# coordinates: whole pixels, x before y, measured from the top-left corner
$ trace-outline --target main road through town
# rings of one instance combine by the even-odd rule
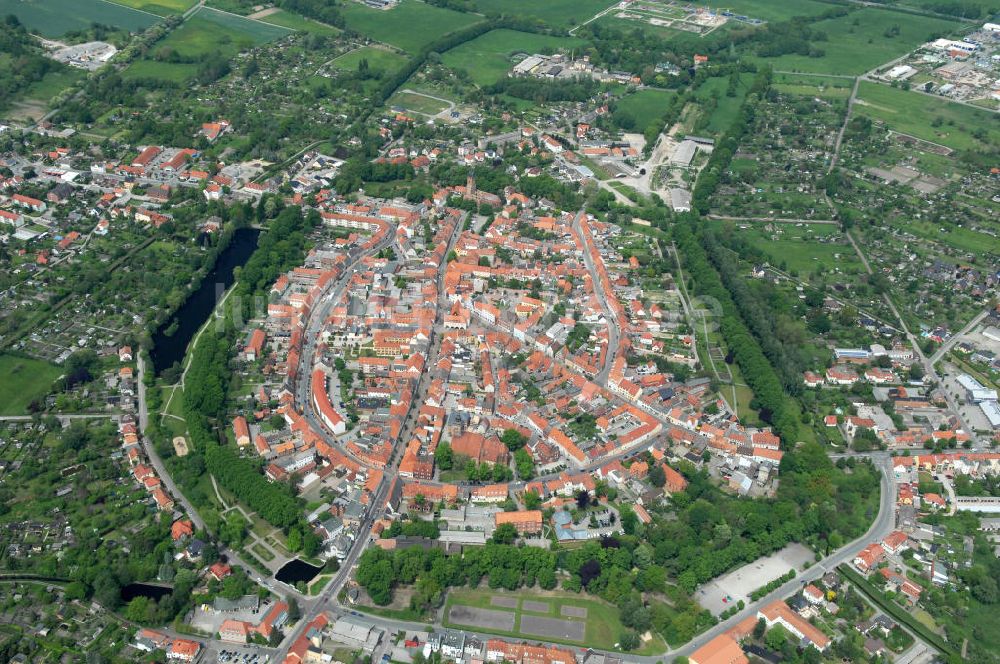
[[[895,485],[890,456],[886,453],[877,453],[869,455],[881,472],[881,494],[878,514],[868,531],[862,536],[820,560],[795,578],[756,601],[750,603],[741,611],[696,637],[682,647],[653,656],[642,656],[617,653],[608,653],[638,664],[651,664],[667,657],[686,656],[772,601],[789,596],[804,584],[815,580],[842,563],[849,562],[870,542],[880,540],[891,532],[895,524]],[[335,617],[350,612],[339,603],[337,596],[351,575],[358,558],[371,543],[370,528],[383,513],[388,490],[396,476],[400,453],[395,450],[371,503],[371,509],[361,525],[359,536],[338,572],[318,598],[305,600],[303,618],[294,630],[290,631],[273,657],[275,662],[280,662],[306,626],[324,610]],[[330,308],[339,298],[353,273],[349,270],[344,278],[332,287],[330,293],[312,313],[308,325],[297,396],[297,401],[314,427],[328,438],[333,438],[324,429],[315,415],[308,390],[311,382],[304,378],[311,371],[315,353],[315,342]],[[596,379],[600,384],[606,385],[610,365],[620,342],[620,333],[603,289],[596,266],[588,251],[584,251],[584,260],[593,280],[595,292],[608,318],[609,332],[609,346],[605,365]],[[441,324],[446,307],[443,279],[446,265],[441,265],[439,271],[437,319],[427,361],[428,366],[436,360],[440,346]],[[387,631],[441,629],[441,624],[415,623],[364,614],[363,620]],[[426,393],[428,372],[424,371],[415,390],[413,404],[421,403]],[[411,408],[399,440],[405,440],[418,408]],[[574,222],[574,231],[582,236],[582,216],[578,215]],[[449,253],[460,232],[461,222],[449,240]],[[489,634],[466,630],[470,634],[489,639]]]
[[[339,612],[338,594],[351,575],[359,557],[372,541],[370,533],[373,524],[383,516],[388,492],[397,475],[398,464],[401,459],[400,449],[394,449],[370,503],[370,507],[358,530],[358,536],[336,575],[316,599],[306,601],[302,619],[294,630],[289,631],[273,658],[276,663],[282,661],[291,646],[310,622],[323,611]],[[355,270],[350,269],[322,300],[322,304],[311,312],[305,335],[296,401],[313,427],[332,443],[334,438],[322,425],[313,410],[311,396],[308,392],[311,382],[308,378],[311,371],[316,348],[316,341],[329,310],[339,299]],[[432,331],[429,351],[425,366],[429,366],[439,355],[444,316],[447,311],[444,278],[448,257],[466,221],[467,213],[458,220],[449,239],[444,261],[438,268],[438,298],[435,325]],[[405,442],[412,431],[420,403],[424,401],[430,381],[430,371],[423,371],[412,394],[411,406],[400,432],[399,442]],[[377,252],[390,243],[385,241],[368,252]]]

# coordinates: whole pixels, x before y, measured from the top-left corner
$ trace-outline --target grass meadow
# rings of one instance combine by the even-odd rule
[[[4,354],[0,356],[0,415],[24,415],[28,406],[33,400],[41,398],[47,394],[53,383],[63,372],[58,366],[39,360]]]
[[[891,129],[958,150],[975,149],[986,145],[1000,147],[1000,128],[996,114],[928,95],[863,81],[859,87],[858,98],[861,102],[854,105],[854,112],[883,122]]]
[[[416,0],[403,0],[395,7],[388,10],[373,9],[356,2],[345,2],[341,7],[347,27],[370,38],[399,48],[409,53],[416,53],[423,47],[444,35],[469,26],[480,21],[481,17],[427,5]]]
[[[58,38],[71,31],[87,29],[94,22],[133,32],[140,32],[159,20],[159,16],[103,0],[0,0],[0,16],[14,15],[29,29],[49,38]]]
[[[465,70],[476,84],[483,86],[490,85],[505,77],[514,64],[510,57],[517,53],[531,54],[543,51],[554,52],[581,46],[585,43],[578,39],[550,36],[503,29],[491,31],[444,53],[441,61],[450,68]]]
[[[197,0],[111,0],[111,2],[135,9],[163,16],[168,16],[183,13],[192,7]]]
[[[780,71],[798,71],[815,73],[857,75],[871,70],[904,54],[933,37],[947,34],[959,25],[955,21],[907,14],[882,9],[864,8],[840,17],[815,22],[810,27],[827,35],[826,41],[814,41],[812,45],[824,51],[822,58],[799,55],[785,55],[775,58],[763,58],[762,61]]]

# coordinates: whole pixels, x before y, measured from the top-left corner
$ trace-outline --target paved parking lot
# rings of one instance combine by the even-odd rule
[[[515,621],[515,612],[501,611],[457,605],[450,608],[448,620],[453,623],[473,627],[513,632]]]
[[[276,652],[275,649],[249,646],[229,645],[220,647],[218,643],[209,646],[204,650],[200,661],[204,664],[266,664],[272,654]]]
[[[703,585],[696,590],[695,598],[702,606],[716,616],[740,600],[749,603],[749,593],[763,586],[792,569],[801,570],[803,563],[814,561],[814,553],[803,545],[793,544],[767,557],[754,561]],[[727,602],[723,601],[727,596],[732,600]]]
[[[520,632],[527,635],[563,639],[580,642],[584,641],[586,632],[586,622],[553,618],[549,618],[532,615],[522,615],[520,623]]]

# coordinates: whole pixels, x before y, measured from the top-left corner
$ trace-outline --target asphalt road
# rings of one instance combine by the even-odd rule
[[[652,656],[623,655],[625,661],[640,664],[653,664],[667,656],[688,655],[767,603],[791,594],[802,585],[818,578],[841,563],[848,562],[869,543],[881,539],[894,528],[895,489],[889,454],[871,454],[882,473],[881,498],[878,516],[865,535],[826,557],[798,576],[758,601],[751,603],[741,612],[700,635],[681,648]],[[371,543],[370,528],[382,516],[388,491],[396,474],[399,454],[397,449],[373,497],[370,511],[361,524],[358,538],[334,577],[318,597],[301,597],[303,616],[295,630],[290,631],[277,649],[269,652],[272,661],[281,662],[306,625],[323,611],[328,611],[334,616],[354,612],[338,603],[337,596],[351,576],[358,559]],[[351,277],[360,256],[321,299],[321,305],[313,310],[306,328],[300,377],[308,377],[315,357],[315,341],[334,303],[339,300]],[[589,253],[585,252],[585,262],[609,321],[609,340],[608,359],[598,378],[605,385],[611,362],[620,342],[619,333]],[[151,463],[168,489],[186,509],[193,522],[200,528],[204,525],[197,513],[177,489],[151,444],[144,439],[143,443]],[[429,366],[439,354],[443,316],[447,310],[443,280],[446,265],[439,269],[439,296],[437,316],[427,360]],[[297,394],[297,401],[313,426],[331,442],[336,442],[313,414],[308,378],[300,378]],[[416,623],[365,615],[365,620],[387,631],[441,629],[441,624]],[[223,550],[231,562],[245,568],[262,585],[272,587],[271,579],[264,579],[231,552]],[[140,361],[140,426],[144,428],[148,422],[142,378],[144,367]],[[421,376],[414,393],[414,403],[421,403],[426,393],[429,371]],[[405,439],[418,409],[411,409],[400,440]],[[367,253],[376,253],[392,243],[393,237],[389,236]],[[462,231],[463,217],[449,241],[449,251]],[[491,635],[465,630],[486,639]],[[573,223],[579,233],[580,216]],[[602,459],[597,465],[607,463],[609,459]],[[621,657],[622,653],[607,653]]]
[[[600,278],[595,264],[587,248],[586,240],[582,228],[582,222],[586,213],[582,209],[573,220],[573,232],[578,235],[584,245],[583,257],[586,268],[590,274],[595,294],[599,301],[604,311],[607,322],[608,334],[608,344],[604,365],[598,373],[594,382],[603,386],[607,385],[609,374],[620,343],[620,328],[621,322],[617,321],[614,311],[608,304],[609,294],[604,292],[603,284]]]
[[[303,608],[303,616],[295,629],[289,632],[272,658],[273,662],[281,662],[291,646],[301,634],[304,628],[322,612],[330,610],[335,614],[344,613],[343,609],[338,610],[339,604],[337,596],[352,573],[357,560],[372,541],[370,533],[372,525],[383,516],[388,492],[395,478],[401,456],[395,448],[389,463],[383,471],[383,476],[370,504],[369,511],[357,530],[359,535],[338,572],[316,599],[307,602],[307,606]],[[334,287],[329,298],[324,298],[324,305],[311,312],[304,343],[310,352],[303,352],[299,386],[297,390],[298,402],[314,428],[332,444],[336,441],[318,422],[313,411],[312,401],[308,392],[311,381],[301,379],[311,371],[316,338],[326,318],[326,313],[340,297],[350,278],[348,271],[340,284]],[[445,261],[439,268],[436,319],[427,360],[428,367],[439,354],[444,313],[448,310],[444,286]],[[414,390],[412,402],[414,406],[423,402],[430,380],[430,371],[425,371],[420,377]],[[412,429],[418,408],[411,407],[403,426],[399,441],[406,441]],[[467,215],[462,215],[449,239],[446,255],[452,250],[464,224]],[[381,243],[368,253],[376,253],[384,247]],[[390,235],[385,242],[386,246],[393,240],[394,236]]]
[[[895,528],[895,485],[889,453],[874,453],[869,455],[882,473],[880,505],[878,515],[869,530],[862,536],[814,564],[791,580],[759,600],[748,604],[744,610],[701,634],[680,648],[668,650],[656,655],[642,656],[610,651],[594,650],[620,658],[625,662],[640,664],[658,664],[668,657],[687,656],[750,615],[755,615],[760,608],[778,599],[782,599],[793,594],[806,584],[815,581],[842,563],[851,562],[860,551],[871,542],[881,540]],[[388,631],[409,630],[426,631],[432,629],[438,632],[445,628],[439,623],[420,623],[389,619],[362,613],[364,620]],[[483,639],[493,638],[495,635],[465,629],[466,634],[477,636]],[[353,611],[340,607],[334,611],[341,614]],[[534,637],[531,642],[545,642]]]

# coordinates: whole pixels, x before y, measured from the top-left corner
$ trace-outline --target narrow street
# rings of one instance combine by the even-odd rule
[[[370,530],[374,523],[383,516],[389,491],[397,475],[398,465],[402,457],[400,451],[413,427],[419,404],[423,403],[430,381],[430,373],[425,371],[420,377],[414,390],[411,407],[403,423],[398,443],[392,454],[370,504],[369,510],[358,528],[358,536],[338,572],[318,597],[307,601],[308,606],[303,608],[303,616],[296,628],[287,633],[274,657],[273,662],[281,662],[304,628],[323,611],[340,607],[337,596],[351,575],[359,557],[372,541]],[[444,285],[444,276],[447,265],[447,260],[438,269],[438,296],[435,325],[432,333],[430,350],[426,359],[428,364],[435,361],[440,351],[443,321],[447,308]],[[312,357],[315,351],[315,338],[327,316],[314,313],[307,326],[306,346],[310,348],[309,359],[303,351],[301,370],[311,371]],[[309,385],[309,381],[302,380],[298,396],[304,412],[317,431],[321,432],[329,439],[327,432],[316,420],[308,389],[302,390],[302,384]],[[452,251],[467,218],[466,213],[458,221],[449,240],[445,256]],[[338,300],[346,285],[346,280],[335,289],[336,297],[324,298],[326,311]],[[381,243],[368,254],[384,248]],[[392,241],[393,235],[386,239]]]

